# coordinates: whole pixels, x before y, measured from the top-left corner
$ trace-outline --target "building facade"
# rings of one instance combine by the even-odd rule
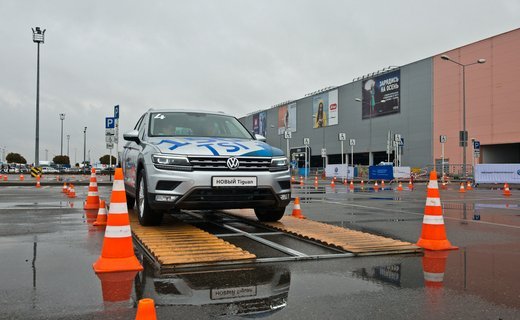
[[[289,147],[292,160],[299,155],[305,142],[309,142],[310,163],[311,167],[321,167],[326,164],[351,163],[351,151],[350,140],[354,138],[353,155],[353,165],[377,164],[383,161],[394,161],[399,151],[402,165],[421,168],[435,163],[441,159],[440,135],[446,137],[444,145],[444,160],[450,164],[463,164],[462,148],[459,140],[463,126],[463,113],[465,108],[467,137],[466,160],[468,166],[474,163],[520,163],[520,125],[516,124],[520,111],[520,79],[520,28],[512,31],[399,67],[394,67],[367,75],[341,86],[321,90],[297,100],[281,104],[240,118],[241,122],[253,132],[264,135],[268,143],[287,151],[286,131],[290,131]],[[480,142],[480,153],[473,152],[472,139]],[[339,133],[345,133],[346,139],[343,143],[343,160]],[[485,63],[475,63],[479,59],[486,59]],[[441,58],[447,55],[451,61]]]

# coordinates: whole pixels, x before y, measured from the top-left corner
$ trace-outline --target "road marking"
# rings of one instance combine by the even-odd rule
[[[412,212],[401,210],[381,208],[361,205],[349,204],[341,203],[341,202],[321,200],[317,200],[316,202],[322,202],[334,204],[338,204],[344,206],[358,207],[363,208],[376,210],[383,211],[389,211],[393,212],[410,214],[423,216],[424,214],[422,213]],[[448,217],[443,217],[448,220],[463,221],[468,222],[485,224],[489,225],[507,227],[511,228],[520,229],[520,226],[515,226],[497,223],[489,222],[484,221],[480,220],[479,221],[462,219],[458,218]]]

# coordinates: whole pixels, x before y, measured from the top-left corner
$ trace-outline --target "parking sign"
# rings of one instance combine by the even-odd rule
[[[113,117],[106,117],[105,120],[105,128],[107,129],[111,129],[115,128],[115,119],[117,118]]]
[[[119,105],[115,105],[117,106],[114,106],[114,117],[115,119],[119,119]]]

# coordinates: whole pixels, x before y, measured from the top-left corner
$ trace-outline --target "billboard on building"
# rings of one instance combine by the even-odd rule
[[[253,132],[256,134],[263,135],[265,138],[266,134],[266,127],[267,129],[266,121],[267,115],[266,111],[264,111],[253,115]]]
[[[338,124],[338,90],[334,90],[328,92],[317,95],[313,97],[313,128],[325,127]]]
[[[364,80],[362,83],[362,119],[386,115],[400,112],[400,70],[396,70],[391,72],[368,79]]]
[[[291,103],[291,104],[284,106],[279,107],[278,112],[278,134],[281,135],[287,130],[294,132],[296,131],[296,103]]]

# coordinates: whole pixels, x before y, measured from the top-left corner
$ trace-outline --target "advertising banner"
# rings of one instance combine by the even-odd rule
[[[394,178],[399,179],[409,179],[410,177],[411,172],[411,168],[409,167],[393,167],[393,172]]]
[[[475,183],[520,183],[520,164],[477,164],[475,167]]]
[[[263,135],[265,138],[266,134],[266,127],[267,129],[266,123],[266,119],[267,113],[264,111],[253,115],[253,132],[256,134]]]
[[[370,166],[369,169],[369,179],[384,180],[392,180],[394,179],[393,172],[393,166],[379,165],[375,166]]]
[[[381,116],[400,112],[400,70],[396,70],[373,78],[367,79],[362,82],[362,119]]]
[[[337,177],[350,179],[354,178],[354,167],[349,166],[345,164],[328,164],[325,169],[326,178],[327,177],[331,178],[335,176]]]
[[[313,128],[317,128],[329,126],[338,124],[338,90],[334,90],[326,93],[320,94],[313,97]]]
[[[278,112],[278,134],[281,135],[287,130],[291,132],[296,132],[296,103],[292,103],[287,106],[283,106],[279,107]]]

